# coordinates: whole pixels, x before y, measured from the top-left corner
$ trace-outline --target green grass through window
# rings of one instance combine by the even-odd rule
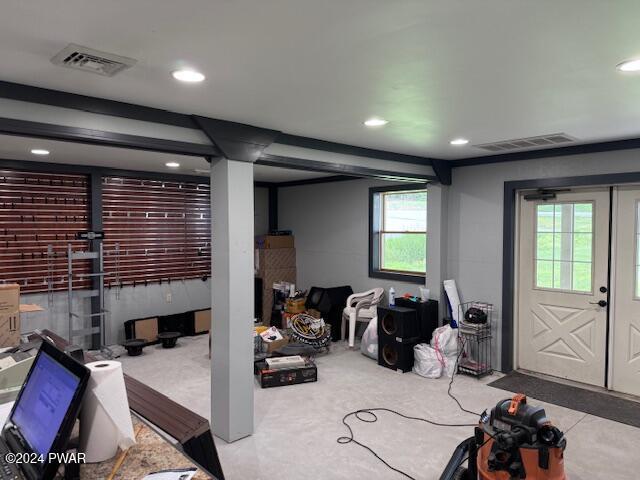
[[[422,273],[426,273],[426,260],[427,238],[426,234],[421,234],[413,233],[409,234],[399,233],[382,234],[382,269],[396,271]]]

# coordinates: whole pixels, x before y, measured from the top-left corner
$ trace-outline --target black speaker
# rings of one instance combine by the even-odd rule
[[[417,343],[415,340],[405,343],[399,342],[394,339],[388,337],[384,339],[379,339],[378,358],[378,364],[387,368],[404,373],[412,370],[414,362],[414,355],[413,346]]]
[[[387,337],[401,341],[420,338],[420,326],[417,318],[417,314],[416,310],[397,306],[390,306],[388,307],[378,307],[377,311],[378,319],[378,334],[379,338]]]
[[[396,299],[396,306],[401,307],[408,308],[416,310],[420,334],[419,333],[420,343],[426,343],[430,342],[433,332],[438,326],[438,319],[439,315],[438,310],[438,302],[435,300],[428,300],[425,302],[402,297]]]
[[[420,330],[416,310],[397,306],[378,307],[378,364],[396,371],[406,372],[412,370],[414,359],[413,346],[419,342]]]
[[[317,310],[323,314],[327,314],[331,308],[331,302],[329,297],[327,293],[327,289],[319,287],[312,287],[309,291],[305,303],[305,308]]]

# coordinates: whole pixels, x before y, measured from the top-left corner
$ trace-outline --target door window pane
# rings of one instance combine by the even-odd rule
[[[541,288],[553,288],[553,261],[544,261],[540,260],[536,262],[536,285]]]
[[[553,260],[554,248],[554,233],[537,233],[537,260]]]
[[[583,292],[592,292],[593,234],[593,203],[555,203],[553,204],[541,204],[536,206],[536,218],[535,279],[537,288],[554,289]]]
[[[592,253],[591,249],[592,245],[592,233],[573,233],[573,260],[577,262],[592,262]]]

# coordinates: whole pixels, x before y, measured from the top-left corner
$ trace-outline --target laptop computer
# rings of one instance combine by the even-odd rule
[[[61,458],[55,454],[63,454],[79,412],[90,374],[90,370],[44,339],[0,435],[0,479],[25,480],[49,480],[54,478],[59,467]]]

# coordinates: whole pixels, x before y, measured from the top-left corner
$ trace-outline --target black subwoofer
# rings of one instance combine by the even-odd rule
[[[398,342],[394,339],[379,340],[378,360],[378,364],[387,368],[404,373],[412,370],[414,360],[414,355],[413,348],[416,342],[412,342],[404,343]]]
[[[379,333],[391,337],[403,339],[408,339],[416,337],[420,337],[420,327],[417,318],[416,310],[402,307],[389,307],[378,307],[378,327]]]
[[[400,307],[378,307],[378,364],[385,367],[401,372],[406,372],[412,370],[414,358],[413,346],[419,342],[420,331],[416,310]]]

